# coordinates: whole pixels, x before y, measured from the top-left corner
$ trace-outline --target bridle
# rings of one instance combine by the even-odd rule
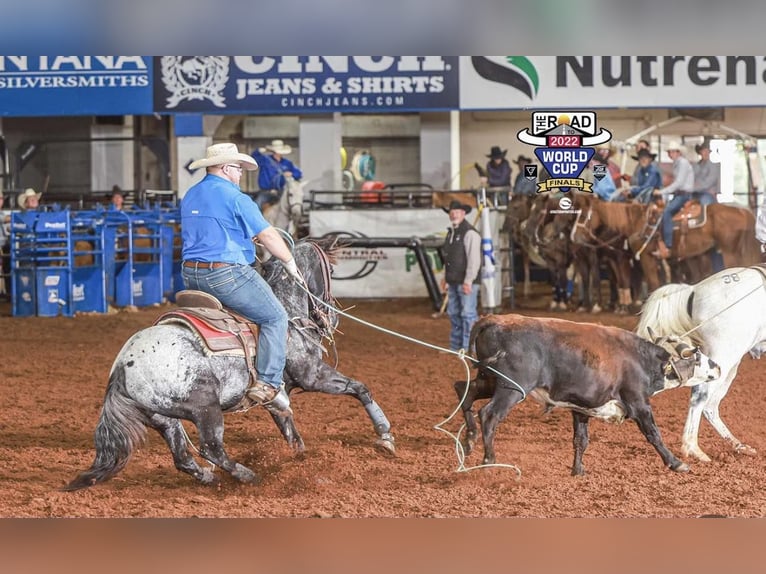
[[[332,266],[329,257],[319,244],[314,241],[306,241],[313,248],[319,259],[323,290],[321,300],[325,305],[317,303],[312,296],[308,298],[309,315],[308,319],[297,318],[293,320],[298,330],[303,334],[308,330],[315,331],[319,337],[318,341],[311,341],[326,351],[320,342],[327,338],[335,356],[335,368],[339,359],[335,342],[334,335],[336,328],[329,310],[338,306],[331,292],[331,282]]]

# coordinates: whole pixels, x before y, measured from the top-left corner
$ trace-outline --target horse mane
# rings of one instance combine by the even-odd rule
[[[593,208],[597,209],[605,227],[619,231],[625,235],[629,235],[636,231],[635,227],[637,222],[644,214],[645,207],[640,204],[631,203],[609,202],[601,200],[594,200]]]
[[[339,236],[333,235],[317,238],[306,238],[298,242],[300,243],[313,243],[319,247],[326,255],[330,264],[334,265],[337,263],[339,251],[348,246],[342,242]]]

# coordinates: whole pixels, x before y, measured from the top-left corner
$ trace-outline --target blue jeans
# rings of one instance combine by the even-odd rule
[[[701,205],[709,205],[718,202],[715,196],[709,193],[705,192],[693,192],[693,198],[698,200]]]
[[[182,274],[186,288],[202,291],[218,298],[224,306],[242,315],[259,325],[258,351],[255,365],[259,380],[277,388],[281,386],[286,357],[288,318],[284,308],[268,284],[254,268],[246,265],[232,265],[216,269],[197,269],[182,267]]]
[[[477,307],[479,288],[479,284],[472,284],[471,294],[464,294],[462,284],[448,284],[448,303],[447,312],[451,322],[450,341],[450,349],[454,351],[461,349],[468,350],[471,329],[478,318]]]
[[[670,249],[673,242],[673,222],[671,218],[681,210],[683,206],[691,197],[689,194],[677,193],[670,202],[666,204],[662,218],[662,234],[665,245]]]

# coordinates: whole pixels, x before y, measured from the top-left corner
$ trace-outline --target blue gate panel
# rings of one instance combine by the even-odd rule
[[[72,285],[72,299],[74,312],[96,312],[103,313],[107,312],[107,304],[105,294],[105,278],[102,267],[97,266],[76,268],[73,270]]]
[[[14,269],[12,276],[13,307],[12,312],[14,316],[34,316],[36,312],[35,273],[34,269]]]
[[[60,269],[51,269],[37,270],[36,282],[37,316],[55,317],[61,314],[67,316],[73,316],[73,311],[72,306],[68,303],[69,299],[69,291],[70,271],[64,267]]]
[[[133,274],[131,286],[130,265],[125,265],[116,275],[116,288],[115,305],[120,306],[136,305],[140,307],[162,303],[162,284],[160,275],[157,273],[158,267],[156,263],[133,263]]]

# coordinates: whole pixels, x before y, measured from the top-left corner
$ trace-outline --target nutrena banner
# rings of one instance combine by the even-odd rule
[[[0,116],[60,116],[83,115],[144,115],[152,113],[152,57],[132,56],[0,56]]]
[[[391,112],[458,109],[458,57],[423,56],[163,56],[155,58],[154,83],[154,103],[156,112],[287,114],[343,112]]]
[[[610,108],[761,106],[766,102],[766,57],[762,56],[460,56],[460,110],[554,109],[559,108],[601,109]]]

